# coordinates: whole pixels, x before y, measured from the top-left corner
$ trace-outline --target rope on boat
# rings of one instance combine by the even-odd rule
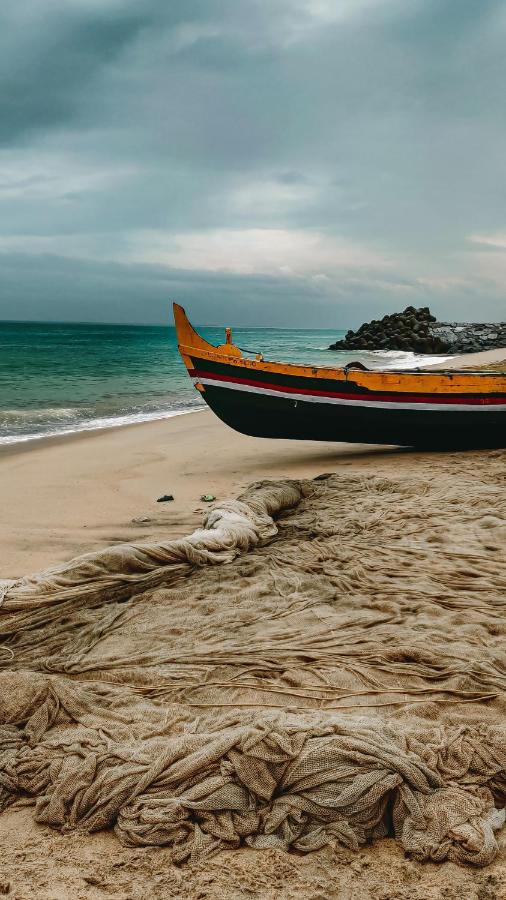
[[[262,352],[257,350],[253,350],[236,345],[241,352],[249,354],[255,356],[260,360],[263,361],[263,354]]]

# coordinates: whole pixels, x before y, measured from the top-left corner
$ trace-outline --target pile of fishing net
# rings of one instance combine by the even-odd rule
[[[63,830],[113,828],[124,845],[168,845],[176,863],[194,860],[220,849],[241,846],[310,851],[335,841],[352,849],[390,833],[417,859],[487,865],[497,850],[495,833],[504,821],[506,762],[504,615],[506,535],[505,454],[501,452],[414,460],[392,477],[350,468],[313,482],[264,482],[252,486],[237,500],[219,503],[208,513],[202,529],[179,541],[114,546],[39,575],[3,584],[0,612],[0,809],[26,796],[33,799],[35,820]]]

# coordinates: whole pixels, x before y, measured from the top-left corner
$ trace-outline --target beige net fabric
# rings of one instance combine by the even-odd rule
[[[349,467],[321,481],[254,484],[239,500],[216,504],[200,530],[184,540],[116,546],[36,576],[4,584],[0,621],[0,805],[3,809],[21,795],[34,798],[36,820],[63,830],[112,828],[125,845],[167,845],[178,863],[238,845],[310,851],[335,841],[353,849],[388,832],[418,859],[487,865],[497,850],[495,832],[503,825],[506,784],[504,615],[506,536],[505,453],[435,456],[403,467],[392,477]]]

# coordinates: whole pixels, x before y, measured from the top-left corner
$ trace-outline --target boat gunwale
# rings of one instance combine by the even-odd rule
[[[268,359],[256,360],[241,356],[232,356],[226,353],[219,353],[219,347],[209,344],[212,350],[206,351],[197,346],[182,344],[178,344],[178,349],[182,355],[193,355],[202,357],[209,356],[215,356],[228,365],[240,365],[255,368],[261,368],[265,366],[279,366],[290,368],[323,371],[331,373],[340,372],[347,374],[361,372],[390,375],[401,374],[411,375],[416,374],[435,376],[448,375],[452,377],[456,375],[470,375],[487,376],[496,375],[506,378],[506,370],[454,369],[426,369],[419,367],[410,368],[380,369],[373,368],[357,369],[351,368],[347,370],[346,365],[331,367],[320,364],[302,363],[295,363]]]
[[[347,381],[354,380],[353,376],[370,375],[391,378],[397,376],[412,376],[421,375],[436,380],[445,377],[452,383],[457,379],[480,378],[497,378],[504,379],[506,392],[506,371],[457,369],[436,369],[432,370],[420,368],[400,369],[358,369],[342,367],[331,367],[306,363],[298,363],[282,362],[274,360],[254,360],[220,351],[218,347],[209,344],[210,350],[206,350],[201,347],[185,344],[178,344],[179,353],[184,357],[194,356],[203,359],[208,359],[239,368],[251,369],[278,374],[292,374],[301,377],[320,377],[324,375],[332,380],[342,380]],[[342,379],[335,377],[341,375]]]
[[[459,369],[425,369],[421,367],[406,369],[367,369],[353,368],[353,363],[342,366],[332,367],[307,363],[292,363],[261,359],[247,359],[235,344],[231,343],[215,346],[202,337],[190,323],[183,308],[174,303],[174,309],[179,351],[188,369],[193,368],[188,363],[192,357],[209,360],[229,366],[272,374],[291,375],[306,378],[325,378],[335,381],[353,382],[360,385],[363,379],[369,382],[369,378],[393,382],[420,376],[432,382],[439,382],[440,390],[444,391],[445,385],[440,382],[445,382],[455,390],[458,383],[468,390],[474,385],[474,393],[506,393],[506,371]],[[505,382],[499,385],[493,384],[487,390],[480,382],[484,380]],[[406,389],[409,385],[395,384],[391,386]],[[475,385],[469,384],[470,379]]]

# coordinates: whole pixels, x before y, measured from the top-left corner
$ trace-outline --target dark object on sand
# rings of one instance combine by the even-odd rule
[[[234,344],[229,329],[223,346],[215,347],[198,335],[189,322],[183,309],[175,303],[174,312],[180,353],[196,388],[210,408],[226,423],[239,432],[258,437],[366,443],[441,448],[477,448],[506,447],[506,371],[415,370],[345,370],[341,368],[286,364],[246,358]]]
[[[157,499],[157,502],[163,502],[172,501],[174,500],[174,496],[172,495],[167,494],[162,496]]]

